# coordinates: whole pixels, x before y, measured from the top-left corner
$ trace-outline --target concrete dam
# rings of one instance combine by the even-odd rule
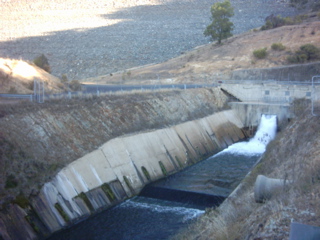
[[[198,162],[203,159],[216,153],[236,142],[246,139],[248,136],[247,127],[253,128],[257,126],[254,121],[249,123],[246,119],[248,108],[231,108],[232,104],[228,106],[229,97],[218,88],[212,89],[188,90],[160,96],[153,96],[152,101],[157,103],[156,106],[151,104],[149,98],[139,101],[139,105],[149,103],[148,110],[152,114],[151,110],[168,109],[168,104],[173,104],[184,99],[184,104],[181,108],[194,110],[186,116],[181,113],[179,122],[167,115],[176,115],[172,112],[163,113],[163,118],[167,120],[166,127],[158,128],[144,128],[111,138],[96,147],[74,160],[68,163],[52,177],[50,181],[46,181],[37,193],[30,194],[29,201],[29,206],[23,208],[17,204],[8,204],[5,211],[0,212],[0,228],[3,239],[19,239],[22,235],[26,239],[36,239],[40,236],[45,236],[64,228],[94,213],[115,205],[130,197],[137,195],[147,184],[170,175]],[[286,109],[264,106],[261,111],[251,111],[251,116],[255,119],[260,118],[263,112],[280,116],[277,121],[282,121],[293,116]],[[46,108],[39,110],[32,114],[33,119],[36,114],[42,114],[45,110],[47,115],[52,114],[53,124],[60,127],[66,127],[68,121],[57,121],[58,117]],[[88,116],[81,119],[84,124],[93,126]],[[2,123],[7,122],[14,113],[2,117]],[[27,120],[28,113],[24,118],[20,118],[20,124]],[[39,123],[48,133],[50,129],[46,129],[40,119]],[[69,121],[73,118],[72,113],[68,114]],[[37,124],[30,125],[30,132]],[[15,144],[24,145],[16,139]],[[122,119],[121,123],[125,122],[122,115]],[[49,139],[46,144],[51,144]],[[38,151],[41,157],[42,151]],[[7,124],[8,130],[11,127]],[[177,106],[177,111],[181,107]],[[7,136],[7,140],[12,140]],[[104,104],[103,108],[107,108]]]

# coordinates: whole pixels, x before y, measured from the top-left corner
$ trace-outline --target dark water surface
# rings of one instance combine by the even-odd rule
[[[115,240],[166,239],[178,232],[178,230],[188,224],[194,219],[204,213],[204,209],[216,205],[214,195],[227,197],[232,190],[236,187],[259,157],[259,155],[251,156],[239,155],[235,155],[227,153],[222,153],[207,159],[181,172],[150,185],[150,191],[160,192],[162,196],[155,195],[151,197],[138,196],[126,201],[118,206],[104,211],[68,229],[58,233],[49,238],[51,240],[67,240],[92,239],[96,240],[113,239]],[[160,191],[156,188],[168,189],[174,191]],[[210,200],[199,202],[198,198]],[[149,190],[143,191],[147,196]]]
[[[227,149],[203,161],[169,177],[148,185],[142,192],[140,196],[135,197],[124,202],[115,207],[104,211],[68,229],[55,234],[48,240],[145,240],[159,240],[166,239],[175,234],[183,227],[190,223],[203,213],[205,208],[213,207],[219,205],[223,199],[229,195],[237,186],[264,152],[267,144],[274,138],[276,131],[276,116],[263,116],[256,135],[248,142],[244,142],[233,144]]]

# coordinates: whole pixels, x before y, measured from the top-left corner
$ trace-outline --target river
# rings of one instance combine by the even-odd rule
[[[167,239],[191,222],[204,213],[205,208],[217,206],[233,191],[258,160],[264,152],[268,143],[275,137],[277,125],[276,124],[277,120],[275,115],[267,116],[263,115],[257,131],[254,137],[248,141],[234,144],[219,153],[184,170],[171,176],[151,184],[144,188],[140,195],[130,199],[110,209],[104,211],[50,237],[48,240],[106,240],[110,239],[115,240],[139,240],[150,239],[154,240]]]

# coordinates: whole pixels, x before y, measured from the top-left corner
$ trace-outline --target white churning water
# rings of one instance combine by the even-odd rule
[[[242,142],[234,144],[228,147],[228,148],[221,152],[219,154],[227,152],[232,154],[239,155],[239,154],[244,155],[260,155],[264,153],[266,149],[266,147],[271,140],[273,140],[276,134],[277,126],[277,119],[276,115],[262,115],[259,127],[254,137],[247,142]]]

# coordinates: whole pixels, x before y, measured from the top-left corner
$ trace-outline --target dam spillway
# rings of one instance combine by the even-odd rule
[[[209,156],[246,137],[242,130],[243,126],[236,114],[231,110],[225,110],[201,119],[187,122],[170,127],[112,139],[96,150],[71,163],[60,171],[51,181],[46,183],[41,190],[39,195],[31,199],[31,204],[41,220],[50,233],[57,231],[91,214],[106,208],[111,207],[139,193],[145,185],[182,170],[188,166],[193,165],[205,156]]]
[[[194,219],[204,213],[204,208],[210,207],[214,206],[214,202],[207,202],[205,206],[198,206],[189,200],[193,198],[194,193],[206,195],[227,197],[239,183],[261,156],[265,150],[266,145],[275,137],[276,131],[276,116],[262,116],[260,125],[254,137],[248,141],[233,144],[225,150],[178,173],[157,182],[149,184],[144,196],[138,196],[128,200],[115,207],[105,211],[71,228],[52,236],[49,240],[64,239],[79,239],[79,237],[91,239],[166,239],[175,233],[182,227],[189,223]],[[167,196],[170,200],[156,198],[160,196],[146,196],[151,189],[156,190],[160,188],[172,190],[165,192],[172,196]],[[179,201],[181,191],[185,192],[190,192],[190,198],[183,202]],[[173,201],[175,197],[177,201]]]

